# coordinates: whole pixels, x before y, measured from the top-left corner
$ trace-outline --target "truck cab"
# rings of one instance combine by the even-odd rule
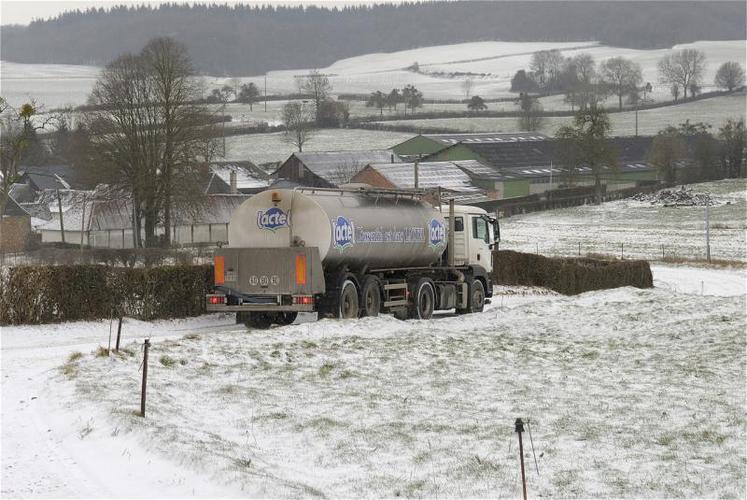
[[[499,227],[496,219],[492,217],[483,209],[477,207],[464,205],[454,205],[454,264],[459,266],[476,265],[483,267],[488,274],[492,272],[492,249],[499,240]],[[448,222],[449,205],[444,205],[441,212],[445,214],[445,218]]]

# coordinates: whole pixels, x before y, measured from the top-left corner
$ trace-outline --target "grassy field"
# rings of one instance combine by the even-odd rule
[[[705,259],[705,240],[704,207],[669,207],[631,200],[623,200],[597,205],[590,205],[514,216],[503,220],[501,248],[513,250],[541,253],[547,255],[572,255],[592,253],[631,257],[661,260],[663,251],[666,258]],[[711,254],[713,259],[732,260],[747,262],[747,223],[744,216],[747,211],[747,179],[731,179],[687,186],[697,193],[709,193],[719,204],[709,208]]]
[[[679,105],[642,111],[638,112],[638,134],[643,135],[654,135],[668,125],[678,125],[688,119],[692,122],[702,121],[711,124],[716,129],[729,118],[744,118],[747,101],[744,94],[711,98]],[[476,118],[454,118],[411,120],[397,120],[381,122],[382,124],[442,128],[456,131],[477,132],[514,132],[518,131],[517,118]],[[635,135],[635,111],[610,114],[613,135]],[[572,117],[545,117],[541,131],[552,136],[561,125],[571,124]],[[559,105],[556,99],[555,104]]]
[[[304,147],[305,151],[363,150],[376,149],[387,149],[398,143],[410,138],[414,134],[408,133],[374,131],[355,129],[323,129],[318,131]],[[256,163],[283,161],[297,149],[292,145],[282,141],[282,133],[272,133],[268,134],[253,134],[226,137],[226,159],[235,160],[250,160]]]
[[[625,288],[568,297],[551,296],[503,307],[498,299],[482,314],[403,322],[388,316],[347,321],[326,320],[257,332],[239,328],[151,343],[147,419],[137,416],[142,346],[132,343],[121,357],[86,354],[66,364],[53,383],[76,388],[75,407],[107,411],[108,418],[79,425],[94,438],[116,432],[142,443],[154,457],[174,460],[186,471],[197,471],[250,497],[403,498],[519,497],[521,493],[514,418],[521,417],[530,422],[525,444],[529,490],[531,497],[740,497],[744,491],[745,472],[744,355],[744,296],[720,297],[681,294],[662,289],[642,290]],[[121,439],[112,434],[106,446],[118,447]]]

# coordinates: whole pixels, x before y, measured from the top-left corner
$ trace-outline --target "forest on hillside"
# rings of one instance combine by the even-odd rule
[[[747,39],[745,2],[568,2],[562,1],[514,2],[440,2],[338,7],[282,7],[202,4],[190,5],[166,4],[69,11],[53,19],[36,21],[27,26],[3,26],[0,32],[0,58],[12,62],[104,65],[121,53],[138,51],[150,37],[167,35],[185,43],[199,72],[214,75],[257,75],[271,70],[324,67],[339,59],[374,52],[388,52],[424,46],[488,40],[505,41],[598,41],[608,45],[635,48],[659,48],[699,40]]]

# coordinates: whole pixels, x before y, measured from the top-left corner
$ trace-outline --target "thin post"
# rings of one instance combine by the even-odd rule
[[[418,189],[419,187],[419,158],[415,160],[414,165],[414,189]]]
[[[264,80],[264,111],[267,112],[267,77],[265,73]]]
[[[578,255],[580,258],[581,254],[581,244],[582,243],[578,242]]]
[[[621,260],[624,260],[624,242],[621,242]]]
[[[80,244],[80,248],[81,254],[83,253],[84,237],[85,220],[86,200],[85,196],[84,195],[83,199],[81,219],[81,227]]]
[[[143,374],[142,378],[141,397],[141,417],[145,417],[146,397],[147,378],[148,362],[148,356],[150,344],[150,340],[146,338],[144,342]]]
[[[115,350],[117,352],[119,352],[121,335],[122,325],[123,319],[121,314],[120,313],[118,320],[118,325],[116,341]]]
[[[665,247],[662,243],[662,260],[666,259],[665,258]]]
[[[64,228],[63,215],[61,199],[59,189],[57,189],[57,196],[59,212],[60,221],[61,239],[62,243],[65,243],[65,235]]]
[[[710,239],[710,231],[709,210],[709,206],[710,205],[706,204],[705,209],[705,218],[706,240],[706,257],[708,262],[711,262]]]
[[[448,267],[454,267],[455,263],[455,202],[453,198],[449,198],[449,219],[448,226],[449,224],[448,241]]]
[[[524,430],[523,425],[523,421],[518,417],[515,422],[515,431],[518,435],[520,460],[521,472],[522,485],[523,495],[524,500],[527,500],[527,491],[524,462],[523,449],[522,434]]]

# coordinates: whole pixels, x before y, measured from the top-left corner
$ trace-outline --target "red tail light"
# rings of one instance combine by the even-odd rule
[[[216,305],[217,304],[224,304],[225,302],[226,297],[222,295],[210,295],[212,296],[208,296],[208,303]]]
[[[313,305],[314,303],[314,297],[312,296],[293,296],[293,304],[298,305]]]

